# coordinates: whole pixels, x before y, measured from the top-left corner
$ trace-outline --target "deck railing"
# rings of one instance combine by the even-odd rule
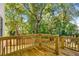
[[[7,55],[15,52],[18,51],[25,49],[29,47],[36,46],[34,45],[39,45],[39,43],[43,43],[47,42],[54,41],[55,45],[54,43],[55,47],[56,48],[54,48],[57,55],[59,54],[58,45],[58,38],[59,40],[58,36],[54,36],[46,34],[47,35],[43,34],[45,35],[41,34],[34,34],[36,35],[32,34],[34,35],[31,34],[30,35],[22,36],[6,37],[0,37],[0,55]],[[53,44],[53,43],[52,42],[52,44]]]
[[[29,34],[25,36],[21,36],[7,37],[0,37],[0,55],[8,55],[14,53],[18,51],[23,51],[21,50],[26,49],[32,47],[36,45],[36,46],[39,45],[48,46],[48,48],[51,44],[52,45],[53,49],[58,56],[59,52],[59,49],[62,48],[62,49],[66,48],[71,49],[77,51],[79,51],[79,37],[65,36],[60,36],[62,37],[56,36],[54,36],[46,34],[47,35],[43,34]],[[50,45],[49,43],[50,41],[51,43]]]
[[[0,55],[5,55],[16,51],[26,48],[29,44],[31,46],[33,43],[35,41],[24,37],[3,37],[1,38],[0,39],[0,48],[1,46],[0,51]],[[28,41],[28,42],[27,43],[27,41]]]
[[[67,36],[62,36],[60,41],[61,41],[62,44],[61,45],[62,48],[66,48],[64,47],[77,51],[79,51],[79,37]]]

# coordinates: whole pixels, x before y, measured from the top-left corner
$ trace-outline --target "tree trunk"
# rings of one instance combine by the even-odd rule
[[[40,23],[41,20],[39,16],[37,16],[35,27],[35,32],[36,34],[39,33]]]
[[[17,24],[16,27],[16,35],[20,35],[18,28],[19,29],[18,25]]]

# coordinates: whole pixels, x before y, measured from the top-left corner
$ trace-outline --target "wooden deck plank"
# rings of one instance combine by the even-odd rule
[[[60,54],[62,54],[68,56],[79,56],[79,52],[66,48],[62,49],[60,49]]]

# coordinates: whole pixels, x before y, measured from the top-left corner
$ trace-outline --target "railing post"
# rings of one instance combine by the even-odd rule
[[[6,39],[6,54],[8,54],[8,41]]]
[[[79,44],[77,46],[78,48],[78,52],[79,50]]]
[[[55,36],[54,40],[55,38],[55,49],[56,55],[59,55],[59,37],[57,36]]]
[[[2,56],[6,55],[5,54],[5,46],[2,51]]]
[[[61,48],[64,49],[64,37],[60,37],[61,43]]]
[[[42,40],[41,36],[42,37],[39,33],[39,45],[41,48],[42,44],[41,38]]]
[[[21,42],[22,40],[22,50],[23,48],[23,36]]]
[[[10,54],[12,52],[11,45],[12,41],[11,43],[11,39],[9,39],[10,41]]]
[[[19,36],[16,37],[17,43],[17,50],[16,51],[20,50],[19,49]]]
[[[2,54],[4,57],[5,53],[5,43],[3,39],[2,41]]]

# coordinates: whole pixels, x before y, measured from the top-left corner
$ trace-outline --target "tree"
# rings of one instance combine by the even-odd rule
[[[23,4],[25,9],[28,11],[29,14],[30,14],[30,19],[29,22],[31,24],[31,21],[33,23],[31,26],[32,26],[33,29],[33,33],[39,33],[40,23],[41,22],[42,16],[43,15],[43,11],[44,11],[46,4],[40,4],[39,2],[38,4],[35,3],[35,4]],[[35,24],[33,25],[33,24]],[[31,18],[32,17],[32,18]]]
[[[23,27],[27,26],[24,22],[23,17],[25,14],[25,10],[23,8],[22,4],[17,4],[13,3],[15,4],[6,4],[5,6],[6,10],[5,8],[6,14],[5,13],[6,19],[6,25],[8,29],[8,31],[10,34],[11,35],[20,35],[20,33],[21,35],[20,30],[22,30],[23,26],[24,23],[26,25]]]
[[[19,34],[19,33],[23,35],[24,33],[24,35],[28,33],[32,33],[30,34],[34,33],[32,34],[38,33],[49,34],[58,35],[62,34],[60,35],[72,34],[72,31],[74,34],[77,28],[77,25],[70,22],[75,18],[73,17],[77,17],[78,16],[77,14],[78,10],[76,10],[74,5],[76,4],[61,4],[63,3],[55,4],[42,4],[40,3],[36,4],[38,3],[33,4],[33,3],[31,4],[25,3],[23,4],[6,4],[6,20],[7,18],[6,23],[6,25],[9,30],[7,31],[10,32],[10,31],[16,33],[18,36]],[[26,21],[24,20],[27,19]]]

